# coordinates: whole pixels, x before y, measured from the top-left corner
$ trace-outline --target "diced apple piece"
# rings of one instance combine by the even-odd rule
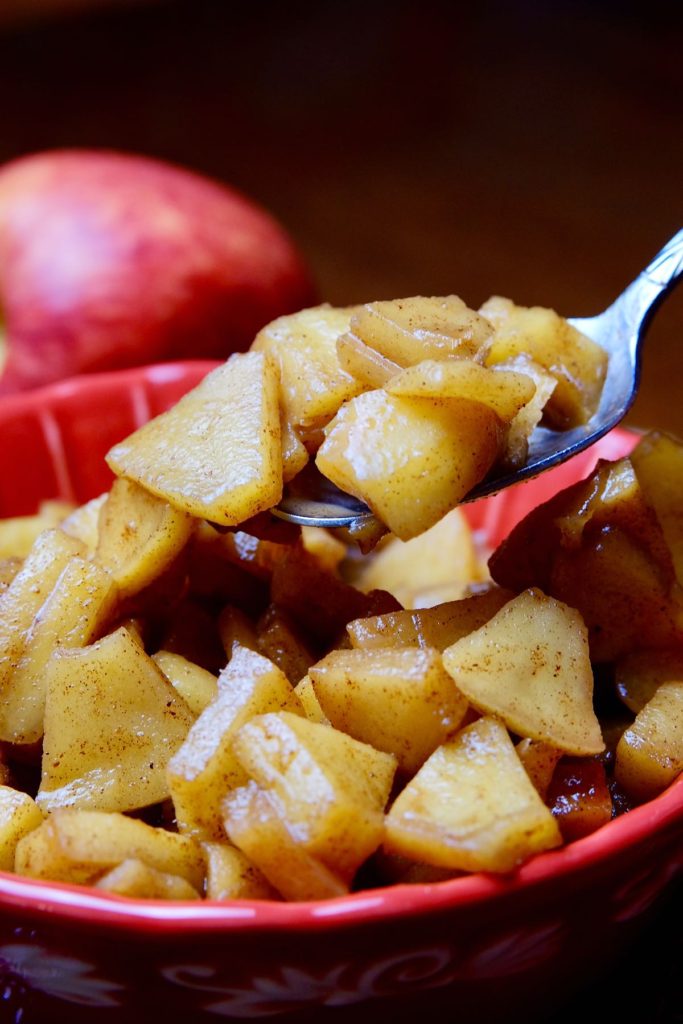
[[[550,372],[557,380],[557,386],[545,408],[546,420],[555,428],[564,429],[586,423],[597,410],[607,370],[607,355],[602,348],[571,325],[554,311],[546,308],[517,306],[509,300],[494,295],[478,311],[494,325],[495,333],[487,358],[487,366],[506,361],[520,354],[526,354]]]
[[[524,738],[516,746],[516,752],[534,786],[544,801],[554,773],[556,765],[562,756],[562,751],[541,741]]]
[[[614,670],[616,691],[623,702],[634,714],[638,714],[654,695],[661,684],[668,681],[683,680],[683,650],[677,649],[647,649],[635,651],[623,656],[615,663]]]
[[[278,895],[262,873],[241,850],[227,842],[204,842],[202,846],[207,863],[206,882],[206,899],[213,900],[256,899],[277,899]]]
[[[254,651],[238,647],[218,680],[219,694],[197,719],[168,766],[168,781],[180,831],[207,840],[220,840],[225,838],[222,821],[221,802],[228,791],[244,783],[248,778],[232,751],[232,740],[235,733],[253,716],[284,708],[303,714],[300,703],[285,675],[270,661]]]
[[[316,695],[324,713],[334,727],[375,748],[394,755],[404,773],[414,774],[431,753],[461,724],[468,707],[467,702],[443,667],[438,651],[415,648],[382,648],[373,650],[335,650],[309,669]]]
[[[673,438],[658,432],[653,432],[644,437],[631,454],[631,460],[646,501],[654,510],[670,552],[678,584],[683,586],[683,517],[680,512],[683,507],[683,445]]]
[[[192,839],[161,828],[153,827],[142,821],[119,813],[84,810],[61,809],[53,811],[41,825],[18,843],[14,868],[18,874],[76,884],[90,884],[107,871],[129,858],[137,859],[155,870],[182,877],[198,891],[202,889],[205,867],[201,848]]]
[[[600,760],[592,759],[563,758],[557,765],[547,792],[546,802],[558,823],[565,842],[570,842],[590,834],[611,820],[613,812],[612,803],[604,765]]]
[[[111,573],[122,597],[128,597],[137,593],[161,576],[183,549],[192,534],[194,522],[188,514],[172,507],[132,481],[119,478],[115,482],[100,512],[98,528],[98,542],[94,558]]]
[[[683,771],[683,681],[671,681],[661,684],[651,699],[639,713],[631,726],[625,730],[617,746],[615,772],[616,779],[629,796],[639,801],[650,799],[665,789]]]
[[[364,387],[342,368],[337,355],[336,340],[348,330],[353,308],[344,309],[323,305],[276,319],[261,330],[252,344],[252,351],[267,353],[274,359],[279,367],[283,410],[287,421],[298,434],[299,428],[314,429],[322,427],[334,416],[341,404],[362,391]]]
[[[374,749],[331,727],[314,723],[286,712],[261,715],[253,718],[236,733],[233,740],[234,754],[247,775],[270,794],[285,826],[307,852],[346,882],[350,881],[358,868],[379,845],[382,839],[383,811],[388,798],[396,766],[395,757]],[[250,850],[245,850],[272,882],[272,877]],[[244,849],[232,830],[230,838]]]
[[[545,409],[557,386],[557,379],[539,364],[525,355],[518,355],[502,363],[495,364],[491,369],[502,371],[511,371],[524,374],[531,378],[535,386],[535,392],[528,402],[524,404],[510,422],[507,434],[505,454],[502,461],[504,465],[512,469],[524,466],[528,458],[529,440],[535,428],[541,423]]]
[[[280,417],[282,452],[282,463],[283,483],[287,483],[291,480],[305,467],[309,460],[309,454],[305,446],[292,425],[287,419],[283,408],[280,409]]]
[[[182,698],[194,716],[199,716],[215,698],[218,692],[217,679],[214,675],[195,663],[174,652],[161,650],[153,655],[152,659]]]
[[[484,625],[514,596],[512,592],[494,586],[480,593],[471,595],[460,600],[448,602],[425,609],[399,611],[357,619],[348,624],[347,630],[353,648],[374,649],[380,647],[430,647],[442,651],[463,637]]]
[[[321,724],[331,725],[324,712],[316,695],[312,680],[310,675],[306,674],[293,689],[301,702],[305,716],[309,720]]]
[[[257,649],[279,667],[294,686],[299,682],[315,659],[296,626],[284,611],[276,605],[270,605],[257,623]]]
[[[44,816],[30,795],[6,785],[0,785],[0,871],[10,871],[14,869],[16,847],[22,838],[41,825]]]
[[[322,568],[318,560],[300,548],[288,548],[274,566],[270,595],[272,602],[287,611],[303,631],[322,647],[329,646],[336,642],[350,621],[363,616],[383,613],[396,610],[400,607],[397,601],[387,593],[379,591],[364,594],[343,580],[336,574]]]
[[[569,753],[591,756],[604,750],[600,727],[592,705],[593,675],[588,653],[587,629],[577,611],[535,590],[528,590],[506,604],[488,623],[445,650],[443,656],[444,667],[453,677],[458,687],[478,710],[501,717],[511,730],[524,737],[540,740]]]
[[[252,781],[228,794],[224,800],[225,829],[231,840],[260,871],[283,898],[292,901],[304,901],[334,898],[348,893],[348,885],[323,863],[309,852],[308,847],[295,836],[281,816],[274,797]]]
[[[20,569],[14,574],[8,586],[0,592],[0,695],[6,687],[9,679],[25,648],[28,632],[38,612],[50,594],[60,575],[72,557],[79,555],[84,551],[81,544],[58,529],[52,529],[44,532],[38,537]]]
[[[107,463],[116,474],[131,479],[180,510],[222,525],[236,525],[277,504],[282,494],[282,454],[278,395],[279,385],[276,365],[263,352],[236,353],[222,366],[207,375],[201,383],[169,410],[146,424],[108,452]]]
[[[109,573],[95,563],[74,556],[66,565],[27,633],[25,646],[0,698],[0,739],[15,743],[34,743],[43,735],[48,664],[54,653],[88,644],[101,630],[112,610],[116,597],[116,589]]]
[[[62,521],[60,528],[66,533],[82,542],[89,558],[93,555],[97,547],[99,535],[99,518],[101,509],[108,498],[108,492],[106,492],[78,507]]]
[[[401,371],[401,366],[386,357],[353,334],[348,333],[341,336],[337,341],[337,351],[340,364],[346,372],[352,376],[362,385],[366,388],[373,389],[384,387],[395,376]]]
[[[459,297],[451,295],[444,297],[426,297],[418,296],[405,299],[373,302],[360,307],[351,319],[350,331],[366,344],[401,367],[407,367],[428,359],[462,358],[483,361],[493,333],[490,324],[481,316],[467,307]]]
[[[165,765],[184,740],[194,718],[188,707],[125,627],[90,646],[63,652],[51,659],[46,672],[47,692],[41,782],[36,802],[44,810],[69,807],[107,811],[130,811],[164,800],[169,794]]]
[[[15,557],[0,559],[0,597],[9,586],[21,568],[23,563],[23,559]]]
[[[37,514],[10,518],[6,518],[0,521],[0,559],[12,557],[25,558],[28,554],[39,535],[46,530],[59,526],[64,518],[73,510],[73,506],[66,502],[54,501],[47,501],[42,503]]]
[[[346,544],[326,529],[321,527],[310,527],[302,526],[301,531],[301,539],[305,550],[314,557],[322,569],[329,572],[335,573],[347,552]]]
[[[561,839],[558,827],[524,770],[505,727],[495,719],[483,718],[458,732],[457,736],[437,749],[396,799],[386,819],[385,848],[390,852],[440,867],[472,871],[509,872],[535,853],[560,845]]]
[[[256,628],[249,617],[239,608],[232,605],[226,605],[222,610],[218,619],[218,625],[221,641],[228,659],[232,657],[235,646],[239,646],[254,650],[258,649]]]
[[[578,550],[559,549],[554,560],[548,591],[579,611],[588,628],[592,661],[597,663],[613,661],[638,648],[674,647],[683,643],[683,602],[681,594],[672,589],[668,573],[663,572],[647,550],[618,528],[606,527],[591,541],[586,540]]]
[[[472,360],[427,360],[405,369],[386,384],[385,388],[390,394],[412,397],[449,398],[467,398],[481,402],[499,416],[505,423],[509,423],[526,403],[530,401],[535,391],[535,385],[530,376],[519,372],[489,369]]]
[[[184,877],[160,871],[135,858],[127,858],[96,881],[94,885],[99,890],[136,899],[195,900],[201,898],[198,892]]]
[[[342,490],[366,502],[378,518],[400,539],[409,540],[433,526],[484,478],[498,456],[502,441],[502,425],[498,417],[482,404],[463,399],[406,398],[388,395],[385,391],[371,391],[348,402],[326,429],[326,438],[316,457],[319,470]]]
[[[404,542],[396,537],[387,537],[365,561],[353,584],[365,592],[375,589],[388,591],[407,609],[423,607],[462,598],[471,584],[484,578],[486,570],[480,562],[471,531],[461,510],[456,508],[445,515],[440,521],[420,535]]]

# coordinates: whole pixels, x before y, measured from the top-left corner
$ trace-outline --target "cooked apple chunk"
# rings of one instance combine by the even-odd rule
[[[560,830],[524,770],[505,727],[496,719],[482,718],[459,732],[455,737],[437,749],[396,799],[386,819],[385,850],[438,867],[473,871],[509,872],[532,855],[561,844]]]
[[[9,678],[24,651],[29,630],[38,612],[50,594],[60,575],[72,557],[82,554],[84,549],[78,541],[57,529],[50,529],[40,534],[23,562],[14,572],[6,588],[0,591],[0,693],[6,686]]]
[[[39,826],[43,820],[44,815],[29,794],[17,790],[7,785],[0,785],[0,871],[12,871],[14,867],[16,847],[21,839]]]
[[[366,388],[372,389],[385,387],[391,379],[401,372],[401,367],[351,333],[346,333],[337,340],[337,351],[339,360],[342,367],[361,384]]]
[[[580,332],[552,310],[547,308],[517,306],[508,299],[493,296],[478,310],[496,329],[486,361],[488,366],[503,362],[522,354],[530,357],[551,373],[557,379],[557,385],[544,410],[548,424],[560,430],[586,423],[597,410],[607,370],[607,355],[601,347]]]
[[[511,600],[484,626],[459,640],[443,652],[443,664],[472,705],[484,713],[499,716],[516,734],[544,742],[568,753],[591,756],[605,749],[600,727],[592,707],[593,675],[588,653],[587,630],[578,612],[532,588]]]
[[[15,869],[18,874],[71,883],[90,884],[117,865],[131,858],[141,861],[154,870],[182,877],[196,890],[202,890],[205,868],[201,848],[192,839],[119,813],[87,810],[61,809],[53,811],[39,827],[20,840],[16,852]]]
[[[160,871],[135,858],[127,858],[98,879],[94,884],[99,890],[131,898],[178,900],[195,900],[200,898],[199,892],[184,878],[178,875]]]
[[[283,708],[303,715],[301,705],[284,673],[268,659],[246,648],[237,647],[230,661],[219,677],[218,694],[197,719],[168,765],[168,783],[174,804],[179,831],[207,840],[225,839],[222,822],[221,802],[228,791],[244,783],[247,777],[232,749],[232,737],[251,717]]]
[[[485,569],[479,557],[471,530],[461,510],[455,507],[430,529],[406,542],[391,536],[384,538],[365,561],[354,578],[354,585],[363,591],[382,590],[389,592],[408,610],[462,598],[472,583],[485,577]]]
[[[328,423],[343,402],[364,390],[363,386],[342,368],[337,353],[337,339],[347,331],[353,310],[323,305],[278,318],[262,329],[252,344],[252,351],[268,353],[278,365],[281,382],[281,397],[284,417],[296,434],[318,429]]]
[[[113,607],[116,596],[116,589],[109,573],[95,563],[74,556],[66,564],[47,599],[36,615],[26,635],[25,647],[10,676],[0,698],[0,739],[15,743],[30,743],[39,740],[43,733],[48,665],[53,654],[86,644],[101,630]]]
[[[661,684],[652,697],[637,715],[632,725],[626,729],[617,745],[615,775],[618,781],[630,796],[639,801],[648,799],[663,791],[683,770],[683,681],[672,680]]]
[[[152,659],[183,699],[193,714],[199,716],[215,698],[218,690],[216,676],[207,670],[179,654],[169,651],[161,650],[153,655]]]
[[[275,363],[261,351],[234,355],[222,366],[212,372],[194,389],[169,410],[149,422],[112,449],[107,456],[108,465],[116,474],[133,480],[171,505],[196,517],[227,526],[236,525],[277,504],[282,494],[282,453],[279,404],[279,380]]]
[[[183,741],[194,718],[189,708],[127,629],[123,627],[91,646],[63,652],[51,659],[46,672],[47,691],[41,781],[36,803],[45,810],[67,807],[108,811],[129,811],[157,803],[170,795],[166,775],[167,762]]]
[[[189,539],[194,527],[194,521],[187,513],[178,510],[132,481],[119,478],[114,483],[99,513],[98,538],[95,559],[111,573],[121,597],[127,597],[137,593],[161,575],[178,555]]]
[[[386,389],[390,394],[414,397],[449,398],[466,398],[478,401],[487,406],[505,422],[510,422],[525,404],[531,400],[536,390],[534,382],[527,374],[511,371],[485,368],[473,360],[426,360],[404,370],[385,385]]]
[[[403,771],[413,774],[434,750],[461,724],[468,707],[467,702],[443,667],[439,651],[414,648],[383,648],[374,650],[335,650],[309,669],[316,696],[325,715],[334,727],[375,748],[394,755]]]
[[[202,847],[206,861],[206,898],[212,900],[253,899],[277,899],[278,895],[262,873],[243,852],[229,842],[203,842]]]
[[[351,317],[350,332],[389,360],[402,367],[408,367],[427,359],[476,359],[483,362],[493,333],[491,326],[484,318],[471,309],[456,295],[442,297],[429,297],[417,296],[403,299],[372,302],[363,306]]]
[[[288,901],[329,899],[347,894],[350,886],[319,859],[310,853],[305,843],[301,842],[285,820],[274,795],[251,782],[230,792],[224,800],[225,829],[231,840],[253,864],[283,898]]]
[[[465,399],[400,398],[377,390],[368,392],[346,403],[326,429],[326,437],[317,454],[316,462],[320,471],[341,489],[366,502],[378,518],[400,539],[409,540],[434,525],[464,497],[486,474],[500,453],[504,433],[501,421],[489,408],[478,402]]]
[[[429,647],[443,651],[462,637],[479,628],[492,618],[514,595],[511,591],[494,586],[476,594],[423,609],[398,611],[354,620],[347,625],[347,632],[353,648],[374,649],[380,647]]]
[[[268,792],[286,828],[310,856],[321,862],[345,882],[350,882],[357,869],[379,845],[382,838],[383,814],[396,768],[396,759],[327,725],[320,725],[286,712],[261,715],[253,718],[236,733],[232,745],[235,756],[251,780]],[[238,841],[231,823],[229,803],[227,827],[230,838],[244,849],[243,839]],[[269,877],[268,872],[250,850],[244,850]]]
[[[645,500],[654,511],[670,552],[678,584],[683,586],[683,518],[680,511],[683,506],[683,444],[660,432],[651,432],[642,439],[631,455],[631,460]]]

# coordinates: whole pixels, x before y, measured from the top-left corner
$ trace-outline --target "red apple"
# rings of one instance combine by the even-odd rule
[[[75,374],[176,358],[221,358],[249,344],[260,327],[277,316],[311,304],[315,297],[310,275],[290,238],[271,216],[234,190],[175,166],[138,156],[101,151],[61,150],[25,157],[0,167],[0,394],[32,387]]]

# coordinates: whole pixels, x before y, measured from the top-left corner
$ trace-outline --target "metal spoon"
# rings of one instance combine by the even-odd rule
[[[641,345],[654,311],[680,278],[683,268],[683,230],[680,230],[663,248],[644,270],[604,312],[595,317],[570,319],[569,323],[603,347],[609,355],[609,364],[599,408],[588,424],[562,432],[537,427],[530,438],[528,458],[525,466],[501,476],[489,477],[469,492],[463,501],[469,502],[498,491],[534,476],[565,461],[594,443],[622,420],[635,398],[639,382]],[[273,514],[284,520],[301,525],[345,529],[353,539],[371,538],[385,530],[366,505],[338,489],[312,467],[297,477]]]

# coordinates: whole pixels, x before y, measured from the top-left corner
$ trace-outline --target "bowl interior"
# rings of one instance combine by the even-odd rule
[[[335,922],[400,916],[485,899],[553,878],[560,879],[611,857],[652,834],[683,823],[683,781],[679,780],[658,798],[618,818],[583,840],[534,858],[509,878],[474,875],[430,885],[398,885],[379,890],[368,890],[320,904],[282,904],[261,902],[183,904],[124,900],[77,887],[41,882],[0,872],[0,904],[29,907],[111,925],[161,929],[190,928],[202,930],[251,927],[302,928],[330,926]],[[207,362],[189,362],[153,366],[82,377],[4,399],[0,404],[0,517],[34,513],[40,500],[59,497],[80,503],[105,491],[113,479],[103,459],[109,448],[143,423],[176,402],[216,364]],[[527,512],[560,489],[588,474],[599,458],[615,459],[629,452],[636,436],[618,428],[569,462],[532,480],[465,507],[470,524],[494,547]]]

